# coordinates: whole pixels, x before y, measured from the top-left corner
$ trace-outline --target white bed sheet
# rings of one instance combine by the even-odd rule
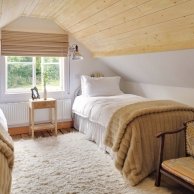
[[[8,131],[7,121],[4,114],[2,110],[0,108],[0,130],[7,131]]]
[[[82,116],[75,115],[74,120],[74,127],[78,130],[86,135],[86,137],[88,140],[96,142],[100,149],[105,150],[106,150],[104,145],[103,142],[102,142],[105,129],[105,128],[97,124],[90,121],[86,118],[80,117]]]
[[[90,121],[94,123],[98,124],[106,128],[108,125],[109,121],[114,113],[115,112],[122,107],[126,105],[131,104],[142,101],[148,101],[149,99],[134,95],[130,94],[124,94],[122,95],[113,96],[97,97],[87,97],[82,95],[75,98],[75,100],[72,108],[72,112],[84,118],[87,118],[89,122]]]
[[[110,119],[114,112],[118,110],[120,108],[126,105],[131,104],[142,101],[146,101],[150,99],[148,99],[138,96],[130,94],[125,94],[116,96],[98,97],[86,97],[81,95],[81,96],[76,97],[72,109],[73,114],[74,112],[74,127],[81,132],[85,134],[87,139],[91,141],[93,141],[98,145],[99,149],[105,152],[108,152],[114,159],[114,154],[109,147],[105,146],[103,142],[106,128]]]
[[[3,141],[7,142],[8,145],[9,143],[11,148],[13,146],[13,142],[12,138],[9,133],[8,131],[8,127],[6,118],[2,110],[1,109],[0,107],[0,139],[3,139]]]
[[[11,137],[8,132],[8,127],[6,118],[2,110],[0,108],[0,137],[3,138],[3,139],[11,144],[13,144],[12,138]]]
[[[105,133],[105,127],[102,126],[96,123],[94,123],[90,121],[86,118],[84,118],[80,116],[75,114],[74,117],[74,128],[78,130],[79,132],[84,133],[87,140],[95,142],[100,150],[106,153],[108,152],[111,156],[112,158],[114,157],[114,153],[112,151],[109,147],[105,146],[103,142]]]

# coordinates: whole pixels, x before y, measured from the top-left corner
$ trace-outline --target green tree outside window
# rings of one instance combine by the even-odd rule
[[[47,88],[49,91],[49,87],[54,90],[58,90],[61,89],[60,82],[60,58],[58,57],[32,57],[14,56],[10,56],[6,58],[7,70],[7,89],[8,91],[12,91],[29,90],[32,86],[33,88],[33,80],[35,80],[34,86],[35,84],[39,90],[43,90],[43,76],[45,72],[47,76]],[[33,75],[33,67],[35,70],[35,75]]]

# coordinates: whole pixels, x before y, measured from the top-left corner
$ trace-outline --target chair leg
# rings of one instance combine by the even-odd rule
[[[156,175],[155,186],[159,186],[158,187],[160,186],[161,177],[161,173],[159,168],[156,173]]]

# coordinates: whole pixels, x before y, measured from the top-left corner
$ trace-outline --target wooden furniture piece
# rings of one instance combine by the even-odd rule
[[[57,135],[57,104],[56,99],[50,98],[45,99],[47,100],[42,99],[38,99],[34,100],[30,99],[29,102],[29,129],[31,130],[32,134],[32,138],[34,138],[34,131],[39,130],[49,129],[50,130],[55,130],[55,135]],[[41,123],[35,124],[34,119],[34,114],[36,109],[50,109],[50,122],[46,123]]]
[[[194,136],[192,137],[191,138],[190,134],[194,135],[194,121],[192,120],[184,124],[184,127],[173,131],[169,131],[160,133],[157,136],[157,138],[161,138],[160,139],[159,160],[158,163],[156,174],[155,186],[160,186],[161,178],[161,174],[163,174],[167,176],[180,184],[194,192],[194,156],[193,158],[194,151]],[[167,135],[177,134],[178,133],[182,131],[184,131],[185,139],[185,153],[186,157],[182,157],[180,158],[163,161],[163,155],[165,139]]]

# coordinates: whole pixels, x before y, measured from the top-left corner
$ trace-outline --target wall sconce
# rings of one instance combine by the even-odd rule
[[[71,59],[75,61],[82,60],[83,58],[83,56],[79,53],[78,49],[78,45],[74,44],[73,45],[69,47],[68,52],[68,82],[67,93],[70,94],[71,77],[71,67],[70,63]]]
[[[69,56],[72,56],[72,60],[82,60],[83,58],[83,56],[79,53],[78,48],[79,47],[75,44],[73,44],[73,45],[69,47]]]

